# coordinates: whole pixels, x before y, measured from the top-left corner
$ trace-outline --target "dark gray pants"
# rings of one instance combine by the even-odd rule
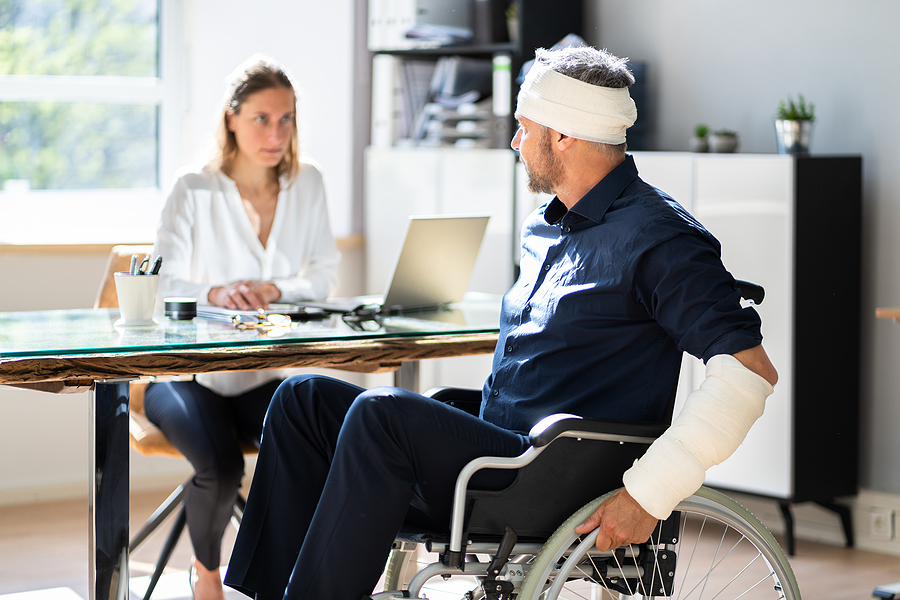
[[[217,569],[221,563],[221,541],[229,522],[244,472],[244,460],[239,440],[259,443],[265,411],[280,381],[273,381],[234,397],[222,396],[192,381],[181,382],[152,383],[147,388],[144,401],[144,410],[150,421],[157,425],[170,441],[192,463],[195,473],[185,499],[188,529],[196,558],[208,569]]]
[[[456,476],[467,462],[482,455],[517,456],[527,447],[527,437],[498,427],[455,408],[402,389],[383,387],[367,391],[341,381],[317,376],[300,376],[287,379],[278,389],[267,414],[261,448],[246,509],[224,583],[256,598],[356,600],[372,591],[384,567],[393,539],[404,523],[414,497],[427,506],[427,512],[435,524],[447,528]],[[484,472],[473,484],[486,489],[506,487],[513,473]]]

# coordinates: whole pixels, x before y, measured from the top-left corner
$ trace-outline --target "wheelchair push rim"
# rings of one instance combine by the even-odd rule
[[[530,568],[519,594],[519,600],[551,600],[575,598],[644,597],[670,597],[682,600],[727,599],[771,599],[800,600],[800,591],[787,558],[776,540],[760,521],[734,500],[714,490],[703,487],[676,507],[681,514],[680,532],[676,540],[661,539],[655,549],[659,554],[674,553],[675,570],[645,577],[644,583],[634,577],[634,568],[624,565],[636,556],[634,548],[602,561],[593,547],[597,532],[581,536],[573,531],[611,494],[605,495],[589,503],[567,520],[546,543]],[[667,584],[657,583],[672,573]],[[652,578],[655,589],[645,589]],[[623,577],[620,568],[628,571]],[[662,559],[654,565],[665,564]]]

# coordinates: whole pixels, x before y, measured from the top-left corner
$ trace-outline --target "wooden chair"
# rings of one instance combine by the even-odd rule
[[[156,510],[129,543],[129,552],[134,552],[178,508],[178,513],[162,548],[143,600],[149,599],[186,525],[186,516],[183,501],[192,478],[190,478],[175,489]],[[130,397],[129,429],[130,445],[139,453],[146,456],[166,456],[183,459],[182,454],[172,445],[160,429],[147,418],[144,412],[144,394],[149,381],[139,380],[131,383],[129,387]],[[137,254],[140,259],[152,252],[152,245],[116,245],[111,250],[104,279],[99,289],[94,308],[118,308],[118,302],[114,280],[114,272],[129,271],[131,255]],[[232,522],[237,527],[240,522],[246,500],[239,494],[236,500]],[[248,443],[241,446],[245,455],[255,455],[258,451],[256,447]]]

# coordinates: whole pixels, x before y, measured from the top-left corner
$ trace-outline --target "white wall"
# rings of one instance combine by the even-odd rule
[[[187,161],[205,157],[205,143],[211,136],[215,114],[219,108],[227,77],[237,65],[256,52],[267,53],[285,66],[298,91],[301,153],[317,160],[322,165],[333,228],[337,236],[347,236],[351,231],[353,202],[350,172],[352,150],[353,64],[353,0],[269,0],[251,3],[239,0],[185,0],[185,66],[188,96],[184,133],[184,156]]]
[[[686,150],[693,126],[703,121],[713,129],[727,128],[739,131],[741,152],[776,152],[772,119],[779,100],[802,93],[815,103],[817,116],[811,147],[813,153],[858,153],[863,155],[864,199],[862,320],[861,485],[872,490],[900,494],[900,368],[900,326],[874,318],[875,307],[900,305],[900,237],[896,232],[900,224],[900,168],[900,123],[897,100],[900,95],[900,39],[895,29],[900,21],[900,4],[892,0],[849,2],[838,0],[760,0],[748,3],[683,0],[668,3],[651,0],[587,0],[586,41],[646,64],[651,106],[638,117],[651,118],[654,150]]]

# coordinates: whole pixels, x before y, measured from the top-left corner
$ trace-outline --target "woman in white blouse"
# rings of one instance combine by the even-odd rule
[[[295,90],[284,70],[269,59],[254,57],[237,69],[226,92],[218,128],[216,156],[207,166],[181,171],[163,210],[153,253],[164,257],[159,286],[159,297],[180,296],[196,297],[199,303],[244,310],[266,308],[271,303],[327,298],[335,286],[339,255],[330,229],[322,177],[314,163],[299,158]],[[194,382],[151,383],[145,397],[145,413],[190,461],[196,471],[185,501],[188,527],[194,551],[194,597],[200,600],[225,598],[219,575],[221,543],[243,475],[244,464],[239,439],[259,443],[264,414],[275,388],[286,375],[276,370],[263,371],[196,375]]]

